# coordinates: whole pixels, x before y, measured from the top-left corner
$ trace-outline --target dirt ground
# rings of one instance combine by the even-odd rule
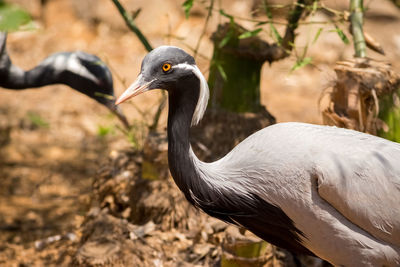
[[[183,204],[178,209],[172,208],[174,202],[185,203],[173,182],[137,182],[143,158],[132,146],[132,142],[118,130],[119,122],[107,110],[90,99],[61,84],[19,92],[0,88],[0,266],[64,266],[69,265],[92,266],[97,265],[124,266],[128,262],[135,266],[212,266],[221,260],[220,233],[227,230],[216,221]],[[28,9],[37,23],[37,31],[10,33],[7,45],[13,63],[25,69],[33,67],[49,54],[59,51],[81,50],[98,55],[112,68],[117,96],[135,79],[146,51],[134,35],[128,31],[112,2],[107,0],[54,0],[48,1],[12,0]],[[278,122],[291,121],[322,123],[317,102],[321,93],[335,78],[333,68],[336,61],[352,58],[353,46],[344,44],[327,24],[318,41],[309,47],[309,55],[314,59],[312,64],[290,74],[290,69],[296,61],[294,56],[271,65],[266,64],[262,69],[261,101]],[[200,3],[196,3],[191,17],[186,20],[179,1],[170,0],[132,1],[122,1],[131,10],[143,8],[136,22],[154,46],[172,44],[186,48],[195,46],[203,28],[205,12]],[[365,3],[367,7],[365,28],[385,49],[386,57],[369,50],[368,55],[372,58],[391,62],[395,71],[400,72],[400,11],[388,1],[369,0]],[[137,108],[151,115],[155,110],[161,94],[155,91],[143,95],[122,106],[130,121],[141,132],[148,117],[142,118]],[[197,58],[199,67],[207,77],[208,64],[212,54],[212,45],[209,38],[221,18],[216,14],[211,20],[200,48],[201,56]],[[227,12],[241,16],[251,10],[251,1],[227,1],[220,1]],[[301,25],[296,45],[301,54],[303,44],[312,40],[320,25]],[[169,192],[164,203],[158,202],[149,195],[141,196],[135,204],[130,196],[134,192]],[[342,9],[347,7],[347,0],[326,1],[330,6]],[[149,215],[140,201],[155,203]],[[132,209],[151,218],[141,221],[133,215]],[[329,18],[325,14],[317,13],[313,19],[324,22]],[[164,110],[160,122],[161,133],[166,125],[166,113]],[[272,40],[268,33],[262,33],[263,39]],[[243,25],[250,27],[251,23],[243,21]]]

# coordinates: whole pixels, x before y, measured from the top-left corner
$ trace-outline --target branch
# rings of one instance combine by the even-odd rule
[[[135,33],[146,49],[149,53],[153,49],[149,42],[136,25],[134,21],[134,17],[136,17],[138,13],[137,11],[133,18],[126,10],[119,1],[120,0],[112,0],[113,2],[124,19],[125,22],[129,29],[133,31]],[[155,115],[154,116],[153,123],[149,128],[150,131],[156,129],[159,119],[161,113],[165,106],[166,101],[167,97],[164,91],[162,91],[162,98]]]
[[[288,23],[286,28],[284,38],[283,36],[281,44],[274,44],[270,47],[270,51],[268,53],[271,57],[267,59],[271,64],[271,62],[280,60],[285,58],[289,56],[292,50],[295,39],[295,31],[298,27],[300,19],[307,5],[311,0],[297,0],[295,4],[293,9],[290,11],[287,19]],[[312,0],[314,2],[319,0]]]
[[[160,102],[156,112],[153,119],[153,123],[149,126],[149,131],[151,132],[156,130],[158,125],[159,120],[162,112],[165,107],[167,102],[167,98],[165,94],[163,94],[160,100]]]
[[[290,52],[292,50],[294,41],[295,39],[295,31],[298,27],[298,23],[305,8],[305,0],[297,0],[295,6],[290,12],[287,19],[288,23],[283,39],[282,44],[283,49]]]
[[[351,12],[350,18],[354,44],[355,54],[356,57],[362,58],[366,57],[366,45],[363,32],[363,0],[351,0],[350,3],[350,14]]]
[[[129,29],[133,31],[137,36],[144,46],[148,52],[149,52],[154,49],[152,47],[146,38],[139,29],[136,25],[133,18],[126,10],[119,1],[120,0],[112,0],[113,2],[116,6],[118,10],[124,19],[125,22]]]
[[[198,40],[194,51],[194,56],[192,57],[196,58],[200,45],[202,39],[205,34],[210,17],[211,17],[214,4],[214,0],[211,0],[210,2],[210,6],[208,7],[208,11],[207,15],[203,29],[203,30]]]

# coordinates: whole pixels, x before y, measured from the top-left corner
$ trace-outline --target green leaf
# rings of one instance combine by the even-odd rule
[[[317,11],[318,7],[318,1],[314,1],[313,4],[311,13],[313,14]]]
[[[270,23],[270,27],[276,40],[279,43],[277,44],[281,44],[283,40],[283,39],[275,27],[272,23]]]
[[[254,26],[258,27],[256,26],[261,26],[266,24],[270,22],[263,21],[265,22],[259,22]]]
[[[255,36],[260,32],[263,30],[261,28],[257,28],[259,29],[256,29],[252,31],[248,31],[241,34],[238,38],[240,39],[244,39]]]
[[[220,9],[219,12],[221,15],[226,17],[230,19],[233,19],[233,16],[228,14],[222,9]]]
[[[234,34],[234,32],[231,28],[227,33],[225,37],[223,38],[219,44],[219,48],[222,48],[223,47],[230,41]]]
[[[267,16],[270,21],[269,22],[270,28],[272,32],[274,37],[278,44],[281,44],[283,39],[271,21],[273,17],[272,18],[272,13],[268,4],[267,1],[263,1],[263,4],[264,10]]]
[[[14,31],[19,30],[22,26],[27,25],[30,21],[31,23],[31,18],[30,16],[26,11],[15,5],[9,4],[7,4],[2,1],[0,1],[0,31]]]
[[[342,30],[337,26],[335,26],[335,30],[330,30],[333,32],[337,32],[337,33],[341,39],[345,44],[349,44],[350,42],[349,40]]]
[[[270,19],[271,21],[272,17],[272,13],[268,4],[267,1],[263,1],[263,4],[264,10],[269,20]]]
[[[226,73],[223,68],[221,64],[218,64],[216,65],[219,72],[224,81],[227,81],[227,77]]]
[[[186,19],[188,19],[190,11],[193,5],[194,0],[186,0],[182,5],[183,8],[185,13]]]
[[[297,61],[291,69],[291,71],[294,71],[303,67],[311,63],[312,59],[311,57],[307,57],[303,58]]]
[[[98,124],[97,135],[101,137],[105,137],[107,135],[111,133],[113,133],[113,128],[111,126],[107,126],[99,125]]]
[[[234,18],[233,16],[226,13],[225,12],[223,9],[220,9],[219,12],[221,15],[226,17],[229,18],[231,24],[235,23],[234,22]]]
[[[27,115],[28,120],[30,120],[33,125],[40,128],[49,128],[49,123],[43,119],[40,115],[34,112],[28,112]]]
[[[115,100],[115,97],[111,95],[98,92],[94,92],[96,93],[93,95],[100,97],[110,100]]]
[[[141,11],[141,8],[137,8],[139,9],[132,11],[131,16],[132,19],[135,20],[137,18]]]
[[[315,44],[318,39],[320,35],[323,30],[323,28],[319,28],[312,42],[312,44]]]

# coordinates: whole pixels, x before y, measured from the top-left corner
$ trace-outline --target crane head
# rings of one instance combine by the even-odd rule
[[[139,94],[152,89],[159,89],[170,90],[174,89],[178,80],[183,77],[193,73],[187,68],[179,68],[179,66],[187,65],[188,66],[196,66],[194,58],[178,47],[168,46],[162,46],[153,50],[145,56],[142,62],[140,74],[138,76],[136,80],[119,98],[115,104],[119,104]]]
[[[209,95],[209,91],[207,82],[202,74],[196,65],[194,58],[180,48],[172,46],[162,46],[153,50],[143,59],[140,72],[135,82],[120,96],[116,102],[117,105],[135,96],[152,89],[162,89],[166,90],[170,93],[180,87],[178,85],[181,81],[187,86],[191,86],[189,77],[196,77],[198,82],[195,87],[200,89],[195,93],[198,94],[198,101],[194,111],[192,125],[194,125],[198,123],[202,117],[207,106]],[[186,88],[183,90],[187,90],[190,88]]]

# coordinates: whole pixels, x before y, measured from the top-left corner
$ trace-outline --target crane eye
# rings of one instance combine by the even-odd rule
[[[162,68],[163,72],[168,72],[171,68],[171,64],[170,63],[167,63],[163,64]]]

